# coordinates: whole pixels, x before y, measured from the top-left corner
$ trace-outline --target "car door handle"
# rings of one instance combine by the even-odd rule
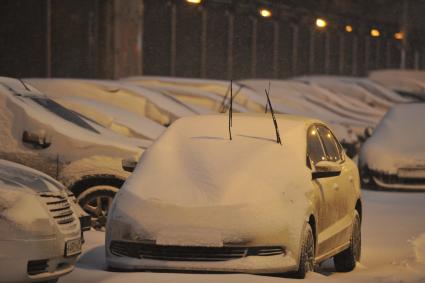
[[[333,186],[334,191],[335,190],[339,190],[339,188],[338,184],[334,183]]]
[[[348,177],[348,178],[351,183],[354,181],[353,177],[351,176]]]

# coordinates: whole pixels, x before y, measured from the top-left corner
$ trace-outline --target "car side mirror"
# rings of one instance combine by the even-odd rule
[[[44,149],[48,148],[51,144],[51,138],[47,136],[46,131],[42,130],[41,131],[35,132],[24,131],[22,137],[22,142],[29,145],[34,149]]]
[[[122,162],[122,166],[123,170],[127,171],[128,172],[133,172],[137,165],[138,161],[134,158],[129,158],[127,159],[123,159]]]
[[[320,161],[314,166],[312,174],[312,179],[325,178],[339,176],[341,173],[342,169],[341,165],[338,164],[334,162],[328,161]]]
[[[374,129],[371,127],[366,127],[364,130],[364,136],[366,139],[372,136],[373,132]]]

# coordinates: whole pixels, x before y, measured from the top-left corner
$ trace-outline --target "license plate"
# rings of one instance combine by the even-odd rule
[[[66,257],[76,255],[81,253],[81,238],[76,239],[70,240],[65,243],[65,255]]]

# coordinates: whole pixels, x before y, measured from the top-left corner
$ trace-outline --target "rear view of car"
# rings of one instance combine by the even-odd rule
[[[65,188],[53,179],[42,173],[21,165],[0,159],[0,282],[23,282],[54,281],[73,270],[77,257],[81,252],[81,231],[78,219],[76,205],[68,196]]]
[[[361,150],[359,162],[363,185],[373,188],[405,190],[425,190],[425,146],[423,141],[425,140],[425,128],[422,123],[425,121],[425,103],[409,103],[395,106],[387,113],[372,135],[365,143]]]

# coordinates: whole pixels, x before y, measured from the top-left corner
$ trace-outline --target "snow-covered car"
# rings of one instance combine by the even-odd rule
[[[130,173],[125,171],[123,167],[138,159],[142,153],[152,142],[139,139],[133,139],[119,135],[71,111],[50,99],[27,84],[15,79],[2,77],[0,81],[0,135],[1,139],[0,158],[19,163],[43,172],[61,182],[73,193],[84,210],[93,217],[93,226],[102,227],[106,221],[106,213],[113,197]]]
[[[78,220],[78,207],[68,195],[65,187],[50,177],[40,172],[21,165],[0,159],[0,282],[56,282],[57,278],[72,271],[78,256],[81,252],[80,224]]]
[[[391,189],[418,190],[425,190],[425,128],[422,124],[425,119],[425,103],[407,103],[397,105],[390,109],[376,128],[370,138],[366,140],[361,150],[359,158],[359,163],[361,174],[361,179],[365,186],[372,188]]]
[[[275,130],[272,120],[262,114],[238,114],[232,118],[232,141],[228,137],[228,120],[226,115],[209,115],[183,118],[173,123],[157,141],[144,153],[133,174],[125,183],[115,198],[108,216],[106,239],[106,261],[109,268],[126,270],[145,269],[199,270],[262,273],[296,272],[297,277],[302,277],[317,264],[333,256],[337,271],[351,271],[360,257],[362,207],[357,166],[345,154],[341,146],[327,126],[318,120],[288,115],[277,115],[276,120],[282,139],[282,144],[276,143]]]
[[[397,69],[393,70],[380,70],[374,71],[369,74],[369,78],[374,81],[375,81],[389,89],[393,90],[401,95],[414,100],[425,101],[425,72],[422,70],[399,70]]]

